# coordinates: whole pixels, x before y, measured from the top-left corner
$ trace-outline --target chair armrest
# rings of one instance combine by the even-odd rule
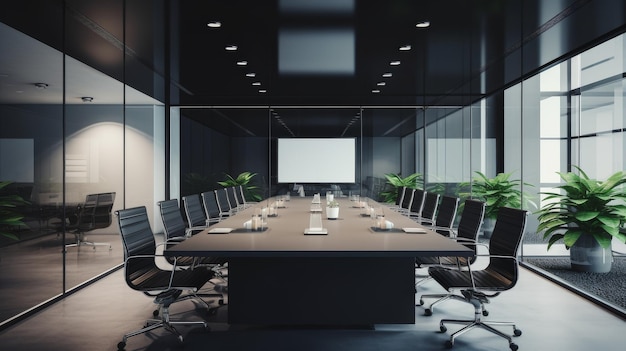
[[[154,259],[158,257],[166,257],[163,255],[158,255],[154,254],[152,255],[138,255],[130,256],[126,258],[124,263],[125,265],[130,261],[134,259],[146,258],[150,258]],[[172,284],[175,272],[176,272],[177,259],[178,258],[174,257],[174,262],[172,263],[172,267],[167,289],[171,289],[172,288]]]

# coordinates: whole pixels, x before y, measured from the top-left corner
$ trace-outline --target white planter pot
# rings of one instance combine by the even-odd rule
[[[326,213],[327,219],[337,219],[338,217],[339,211],[339,207],[326,207]]]

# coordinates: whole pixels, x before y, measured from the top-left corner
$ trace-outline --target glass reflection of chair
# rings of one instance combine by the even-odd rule
[[[91,194],[87,195],[84,203],[78,206],[76,215],[69,218],[69,224],[65,227],[67,231],[73,233],[76,239],[75,243],[65,245],[66,248],[71,247],[91,246],[95,250],[97,246],[108,246],[110,251],[112,248],[111,243],[90,241],[85,238],[85,233],[98,229],[108,228],[112,222],[112,208],[114,203],[116,192],[109,192],[107,193]]]

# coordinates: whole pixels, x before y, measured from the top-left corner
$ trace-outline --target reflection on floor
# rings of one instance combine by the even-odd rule
[[[0,322],[16,315],[62,293],[63,247],[63,241],[54,233],[0,248],[0,304]],[[89,234],[87,239],[99,242],[108,242],[112,244],[111,250],[104,246],[98,246],[95,250],[90,246],[74,247],[68,247],[66,251],[65,266],[67,273],[66,289],[70,289],[75,286],[118,265],[123,262],[123,254],[120,237],[118,233],[108,234]],[[70,234],[65,242],[74,243],[74,236]]]
[[[415,307],[416,324],[398,325],[378,325],[373,329],[358,329],[230,326],[226,321],[228,306],[220,307],[216,315],[210,316],[190,302],[175,304],[172,308],[173,318],[206,319],[213,331],[206,332],[196,327],[180,327],[185,337],[185,350],[223,350],[227,351],[262,350],[322,350],[326,351],[373,350],[441,350],[450,333],[457,328],[450,325],[448,333],[440,333],[438,323],[440,318],[472,317],[473,307],[454,300],[441,305],[431,317],[423,316],[424,306]],[[117,271],[32,317],[0,333],[0,345],[6,350],[114,350],[124,333],[140,328],[151,315],[153,308],[152,300],[141,293],[130,289],[125,283],[122,271]],[[522,268],[520,281],[513,290],[503,293],[488,305],[490,315],[486,319],[516,321],[524,335],[513,339],[522,350],[555,350],[586,351],[592,349],[607,351],[623,350],[623,336],[616,330],[622,330],[626,325],[625,321],[568,291]],[[160,329],[145,335],[134,336],[128,340],[127,350],[182,350],[175,337]],[[506,340],[476,329],[457,340],[454,350],[508,350]],[[431,281],[421,286],[418,295],[442,291],[435,282]],[[266,303],[280,304],[282,292],[276,292],[276,299]]]

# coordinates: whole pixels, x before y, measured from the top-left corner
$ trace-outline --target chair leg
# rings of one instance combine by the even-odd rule
[[[424,315],[431,316],[433,312],[435,306],[439,304],[448,300],[455,300],[464,302],[468,302],[466,298],[455,294],[449,293],[444,294],[426,294],[421,296],[419,302],[420,306],[424,304],[424,298],[434,298],[438,299],[431,303],[429,307],[425,309]],[[481,304],[481,314],[484,316],[488,316],[489,312],[486,309],[484,304]]]
[[[65,248],[71,247],[75,247],[79,248],[82,246],[92,246],[92,247],[94,251],[96,250],[96,246],[108,246],[109,250],[112,250],[112,246],[110,243],[106,243],[94,242],[84,240],[84,234],[82,233],[75,233],[76,242],[72,244],[67,244],[66,243]]]
[[[483,303],[477,299],[471,298],[463,300],[472,304],[475,310],[473,320],[443,319],[440,322],[440,332],[447,332],[446,323],[459,324],[464,324],[465,326],[459,330],[451,334],[450,338],[446,343],[446,348],[451,348],[454,344],[456,338],[469,331],[475,328],[481,328],[505,339],[509,342],[509,346],[512,351],[516,351],[519,347],[512,340],[511,336],[496,329],[491,325],[506,326],[510,326],[513,328],[514,336],[520,336],[523,332],[519,329],[517,329],[516,325],[512,322],[482,321],[481,317],[483,314]],[[460,297],[456,295],[452,295],[455,296]]]
[[[194,293],[192,294],[179,297],[170,291],[161,294],[155,298],[155,303],[160,303],[160,319],[151,319],[147,320],[145,326],[141,329],[125,334],[117,346],[119,351],[125,348],[127,340],[131,337],[145,333],[159,328],[163,328],[168,331],[176,335],[181,344],[184,340],[182,335],[175,327],[175,325],[201,325],[207,330],[209,330],[208,322],[202,321],[172,321],[170,318],[169,307],[172,303],[182,301],[187,299],[196,298],[204,303],[208,309],[208,304]]]

